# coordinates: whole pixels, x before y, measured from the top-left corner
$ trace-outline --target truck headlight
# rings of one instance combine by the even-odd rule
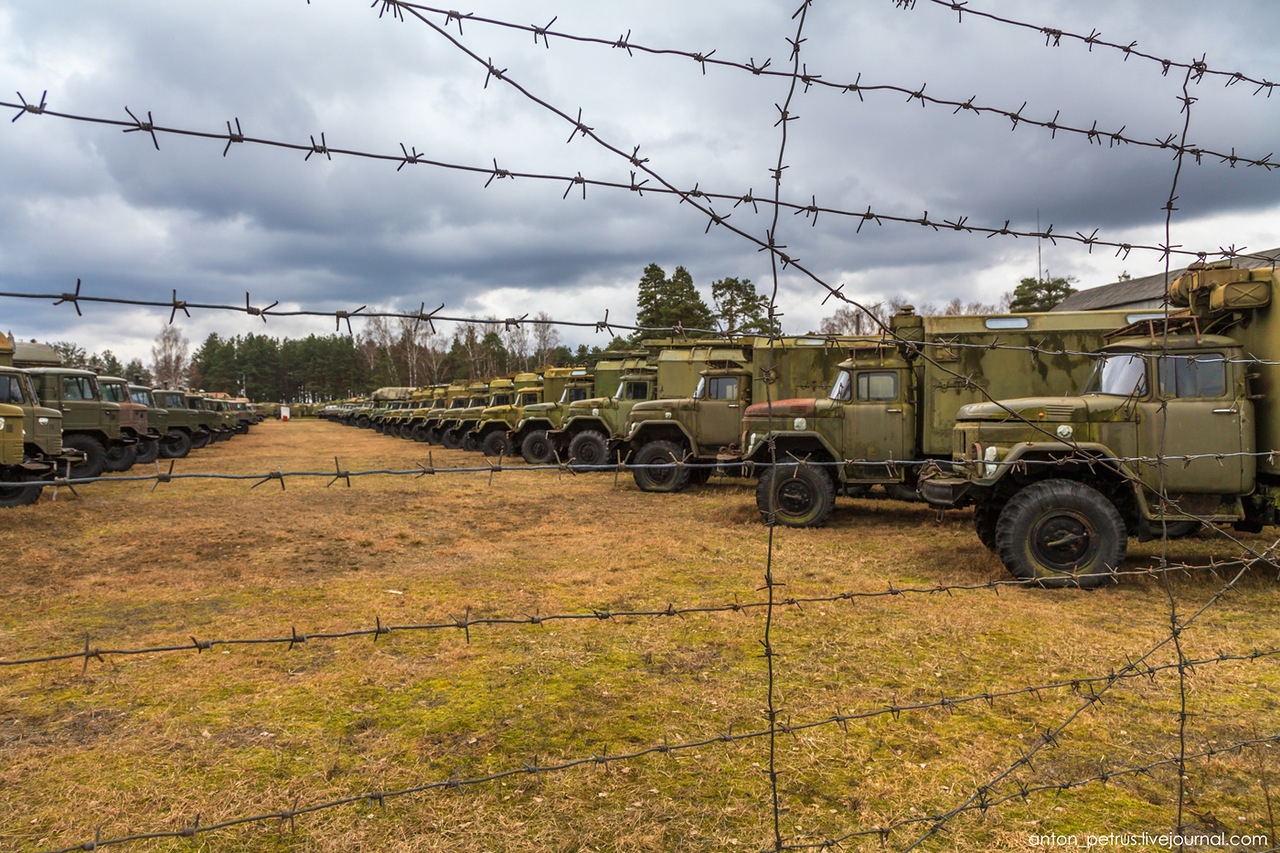
[[[986,448],[982,456],[983,461],[986,463],[983,467],[983,476],[989,478],[995,476],[999,466],[995,464],[999,459],[1000,454],[998,448],[992,446]]]
[[[795,418],[793,424],[794,431],[805,431],[807,428],[807,421],[803,418]]]

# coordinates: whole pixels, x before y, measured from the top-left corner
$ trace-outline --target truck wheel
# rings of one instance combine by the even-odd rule
[[[1073,586],[1092,587],[1102,584],[1123,561],[1127,548],[1127,535],[1124,523],[1117,509],[1104,495],[1088,485],[1070,480],[1053,479],[1034,483],[1012,496],[1003,509],[996,524],[996,543],[999,556],[1012,575],[1024,579],[1035,579],[1041,587],[1054,588]]]
[[[136,447],[136,464],[148,464],[153,462],[159,457],[159,440],[146,439],[140,441]]]
[[[445,448],[454,450],[463,448],[463,440],[462,436],[452,429],[442,434],[442,443]]]
[[[762,471],[757,483],[756,496],[757,506],[766,523],[772,522],[791,527],[814,527],[822,525],[833,512],[835,501],[835,485],[830,475],[824,469],[808,466],[778,465]]]
[[[412,426],[409,437],[414,441],[420,443],[424,443],[428,441],[428,431],[424,425],[420,424]]]
[[[114,444],[107,449],[105,469],[111,472],[120,472],[127,471],[137,460],[137,449],[135,445]]]
[[[643,491],[652,492],[675,492],[681,490],[689,480],[690,470],[677,462],[685,458],[685,450],[671,441],[659,440],[643,445],[637,453],[633,462],[632,473],[637,486]]]
[[[476,434],[473,429],[464,434],[461,438],[461,449],[470,452],[476,452],[480,450],[480,444]]]
[[[523,458],[528,464],[535,465],[545,464],[551,461],[554,455],[554,449],[553,444],[544,430],[535,430],[527,435],[522,442],[521,449]]]
[[[481,442],[481,449],[485,456],[504,456],[509,455],[510,449],[505,433],[500,430],[493,430],[484,436]]]
[[[42,486],[19,480],[0,479],[0,507],[13,507],[29,505],[37,501],[40,495]]]
[[[106,461],[106,451],[101,442],[91,436],[82,434],[72,434],[63,436],[62,446],[83,452],[86,457],[83,461],[70,465],[70,478],[95,478],[101,476],[105,469]]]
[[[206,429],[200,429],[192,438],[191,445],[193,449],[201,449],[207,446],[210,442],[212,437],[212,433]]]
[[[425,442],[431,445],[438,445],[442,443],[443,435],[439,427],[432,427],[430,428],[424,428],[425,432]]]
[[[892,500],[907,502],[919,502],[920,499],[914,488],[904,484],[890,484],[884,486],[887,497]]]
[[[605,436],[594,430],[586,430],[574,436],[569,445],[568,451],[571,459],[581,466],[597,466],[607,464],[608,449]]]
[[[160,457],[168,459],[186,457],[192,448],[192,438],[184,432],[169,432],[165,439],[160,443],[159,452]]]
[[[997,552],[996,539],[996,525],[1000,515],[1000,506],[986,504],[976,504],[973,511],[973,525],[980,542],[990,551]]]

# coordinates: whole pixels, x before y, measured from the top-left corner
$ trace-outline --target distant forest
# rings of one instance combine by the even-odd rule
[[[768,334],[779,327],[767,317],[767,303],[748,279],[725,278],[711,284],[712,305],[705,304],[683,266],[668,277],[662,268],[650,263],[638,284],[636,325],[643,327],[629,338],[614,337],[606,347],[565,347],[551,318],[545,312],[516,324],[492,318],[457,324],[450,336],[416,320],[369,317],[359,335],[308,336],[304,339],[281,339],[255,334],[225,338],[211,333],[193,353],[178,326],[165,325],[155,339],[150,365],[136,359],[123,365],[110,350],[90,355],[78,345],[64,341],[53,343],[67,366],[82,367],[159,387],[181,387],[246,396],[261,402],[312,403],[362,396],[381,386],[422,386],[501,375],[548,366],[581,365],[591,367],[607,351],[636,348],[643,338],[659,336],[658,330],[676,327],[722,334]],[[1066,279],[1024,279],[1017,291],[1005,295],[999,304],[963,303],[958,298],[940,309],[928,304],[916,306],[917,314],[980,314],[1013,311],[1046,310],[1073,289]],[[907,302],[900,297],[866,306],[866,313],[843,305],[821,322],[818,334],[872,334]]]

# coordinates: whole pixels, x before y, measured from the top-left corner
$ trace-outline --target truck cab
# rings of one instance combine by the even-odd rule
[[[723,364],[703,370],[692,397],[638,402],[632,408],[618,447],[630,455],[629,465],[637,486],[644,491],[668,492],[680,490],[692,479],[703,483],[710,476],[721,453],[734,451],[740,438],[742,414],[751,401],[752,372],[743,365]]]
[[[90,371],[58,367],[30,368],[41,399],[45,406],[58,409],[62,413],[63,446],[85,454],[82,460],[71,465],[71,477],[76,478],[97,478],[106,470],[123,471],[131,467],[136,458],[136,439],[122,434],[120,423],[121,407],[117,404],[104,400],[95,375]]]
[[[742,424],[743,458],[761,472],[757,485],[757,505],[764,516],[784,525],[803,527],[820,525],[831,515],[837,492],[856,497],[878,484],[893,491],[913,487],[915,469],[900,462],[918,458],[916,419],[916,374],[911,363],[899,355],[893,346],[870,342],[855,350],[855,358],[840,363],[831,390],[825,398],[799,398],[756,403],[746,410]]]

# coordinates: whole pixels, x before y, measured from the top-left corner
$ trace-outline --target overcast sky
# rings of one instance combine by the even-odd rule
[[[503,179],[436,167],[282,149],[179,136],[124,133],[117,127],[26,113],[0,125],[0,291],[59,293],[75,288],[96,296],[239,304],[322,311],[445,307],[442,314],[508,317],[543,311],[561,320],[633,322],[637,282],[645,265],[685,266],[708,300],[714,279],[750,277],[765,293],[774,285],[768,256],[670,195],[574,185],[561,180]],[[469,21],[445,28],[469,50],[506,74],[500,81],[450,40],[410,15],[402,21],[364,0],[229,0],[211,2],[12,0],[0,7],[0,89],[60,112],[117,120],[152,115],[156,124],[225,135],[228,120],[250,137],[299,144],[323,137],[329,146],[390,156],[406,148],[443,163],[628,183],[634,166],[568,124],[506,81],[591,127],[605,144],[647,158],[647,167],[677,188],[771,197],[788,80],[668,56],[582,43]],[[851,93],[814,85],[792,100],[782,191],[785,200],[831,208],[1034,230],[1037,224],[1140,245],[1161,244],[1175,162],[1168,151],[1104,143],[913,100],[899,92]],[[1051,48],[1042,33],[957,13],[927,0],[903,10],[891,0],[816,0],[806,18],[800,54],[807,73],[832,82],[896,86],[1021,114],[1152,141],[1182,133],[1181,70],[1067,39]],[[917,302],[994,301],[1037,270],[1037,241],[943,231],[829,215],[814,220],[785,212],[776,239],[815,276],[866,303],[902,296]],[[1170,59],[1280,82],[1280,2],[1249,0],[1224,5],[1185,0],[1130,2],[970,0],[970,8],[1123,44]],[[560,33],[618,40],[787,70],[798,2],[629,2],[512,0],[452,8]],[[1172,242],[1196,250],[1280,247],[1280,172],[1204,159],[1182,167]],[[83,319],[69,306],[0,297],[0,331],[145,359],[169,311],[85,303]],[[1192,88],[1189,142],[1255,159],[1280,150],[1280,97],[1210,77]],[[1164,269],[1158,254],[1042,243],[1044,268],[1088,287]],[[297,337],[336,331],[333,318],[259,319],[214,310],[177,318],[194,349],[209,332]],[[777,283],[785,332],[808,332],[836,307],[811,277],[786,269]],[[771,211],[716,203],[731,224],[764,241]],[[605,345],[609,335],[564,329],[566,342]]]

